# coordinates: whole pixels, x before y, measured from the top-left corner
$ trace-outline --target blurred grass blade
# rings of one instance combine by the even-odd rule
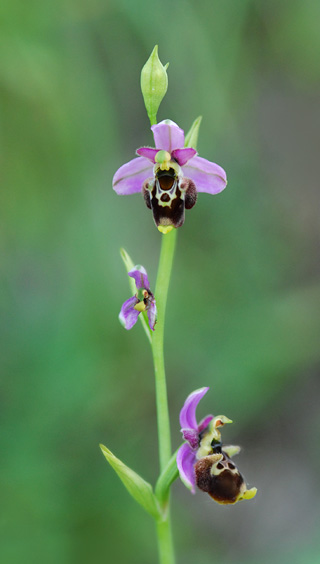
[[[161,519],[161,515],[157,499],[152,490],[152,486],[115,456],[113,454],[108,448],[101,444],[100,445],[102,452],[109,463],[118,475],[124,485],[133,498],[150,514],[157,520]]]

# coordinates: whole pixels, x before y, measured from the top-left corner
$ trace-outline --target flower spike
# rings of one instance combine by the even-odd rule
[[[177,465],[181,479],[188,489],[195,494],[195,486],[208,493],[216,501],[221,504],[233,504],[240,500],[253,498],[257,492],[256,488],[248,489],[243,477],[231,459],[241,449],[233,445],[223,447],[221,440],[221,434],[218,428],[233,422],[223,415],[214,417],[208,414],[198,425],[195,414],[197,405],[210,388],[204,387],[195,391],[188,396],[180,413],[181,431],[186,442],[179,449],[177,455]]]
[[[152,210],[154,221],[160,232],[167,233],[172,229],[183,225],[185,217],[185,209],[190,209],[195,205],[198,192],[205,192],[213,195],[219,193],[227,186],[226,172],[218,165],[198,156],[196,150],[190,146],[185,147],[185,137],[184,132],[177,124],[170,120],[165,120],[151,127],[154,136],[155,148],[147,147],[142,147],[136,150],[138,157],[121,166],[115,174],[113,180],[113,187],[118,195],[127,195],[142,192],[147,207]],[[197,130],[194,135],[189,136],[190,140],[197,137]],[[200,122],[199,119],[194,129],[198,129]]]

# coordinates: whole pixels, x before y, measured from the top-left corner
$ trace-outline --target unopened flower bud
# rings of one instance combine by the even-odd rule
[[[156,44],[148,60],[141,71],[141,88],[147,113],[152,125],[156,123],[156,116],[161,102],[166,93],[168,85],[168,79],[166,69],[168,65],[163,66],[158,56],[158,47]]]

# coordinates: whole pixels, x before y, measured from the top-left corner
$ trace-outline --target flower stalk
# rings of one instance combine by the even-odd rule
[[[173,546],[170,517],[165,520],[157,523],[158,548],[159,554],[159,560],[160,564],[175,564],[175,560]]]
[[[160,471],[163,471],[171,456],[171,443],[170,426],[168,406],[164,358],[164,334],[165,314],[168,291],[172,267],[175,248],[177,231],[174,229],[162,237],[162,242],[155,293],[157,302],[158,316],[157,326],[152,338],[152,350],[155,374],[157,415],[159,444]]]
[[[167,390],[164,357],[164,333],[165,315],[168,292],[175,248],[177,231],[174,229],[162,237],[162,242],[155,293],[157,302],[158,318],[156,330],[152,336],[152,349],[155,377],[157,416],[159,452],[160,472],[164,471],[171,457],[171,441],[170,424],[167,395]],[[170,500],[168,495],[166,500],[161,499],[162,504],[165,501],[166,507],[165,519],[157,524],[157,529],[159,554],[160,564],[174,564],[174,553],[171,530],[170,515]]]

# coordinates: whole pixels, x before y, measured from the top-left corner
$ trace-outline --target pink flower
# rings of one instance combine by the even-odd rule
[[[119,320],[126,329],[129,330],[134,326],[138,319],[139,314],[143,311],[147,312],[150,329],[153,331],[156,323],[157,311],[155,299],[153,294],[150,290],[150,286],[146,270],[141,265],[137,265],[127,274],[133,278],[134,278],[136,284],[137,292],[134,296],[128,299],[122,306],[119,316]]]
[[[185,140],[184,132],[177,124],[170,120],[165,120],[151,127],[153,133],[156,148],[142,147],[136,151],[139,156],[120,167],[115,174],[113,180],[113,187],[118,195],[127,195],[142,192],[147,206],[152,209],[154,220],[160,231],[166,233],[174,227],[179,227],[183,224],[185,216],[185,209],[190,209],[195,205],[198,192],[205,192],[211,194],[217,194],[225,188],[227,183],[225,171],[218,165],[198,156],[196,150],[190,147],[184,147]]]
[[[221,434],[218,428],[233,421],[224,416],[216,416],[208,415],[198,424],[195,416],[196,408],[199,402],[210,388],[204,387],[193,392],[188,396],[180,413],[181,431],[186,442],[179,448],[177,455],[177,465],[181,479],[188,489],[195,494],[195,486],[207,493],[216,501],[221,504],[233,504],[243,499],[252,499],[256,493],[256,488],[247,489],[246,482],[231,458],[240,451],[240,447],[234,446],[223,446],[221,439]]]

